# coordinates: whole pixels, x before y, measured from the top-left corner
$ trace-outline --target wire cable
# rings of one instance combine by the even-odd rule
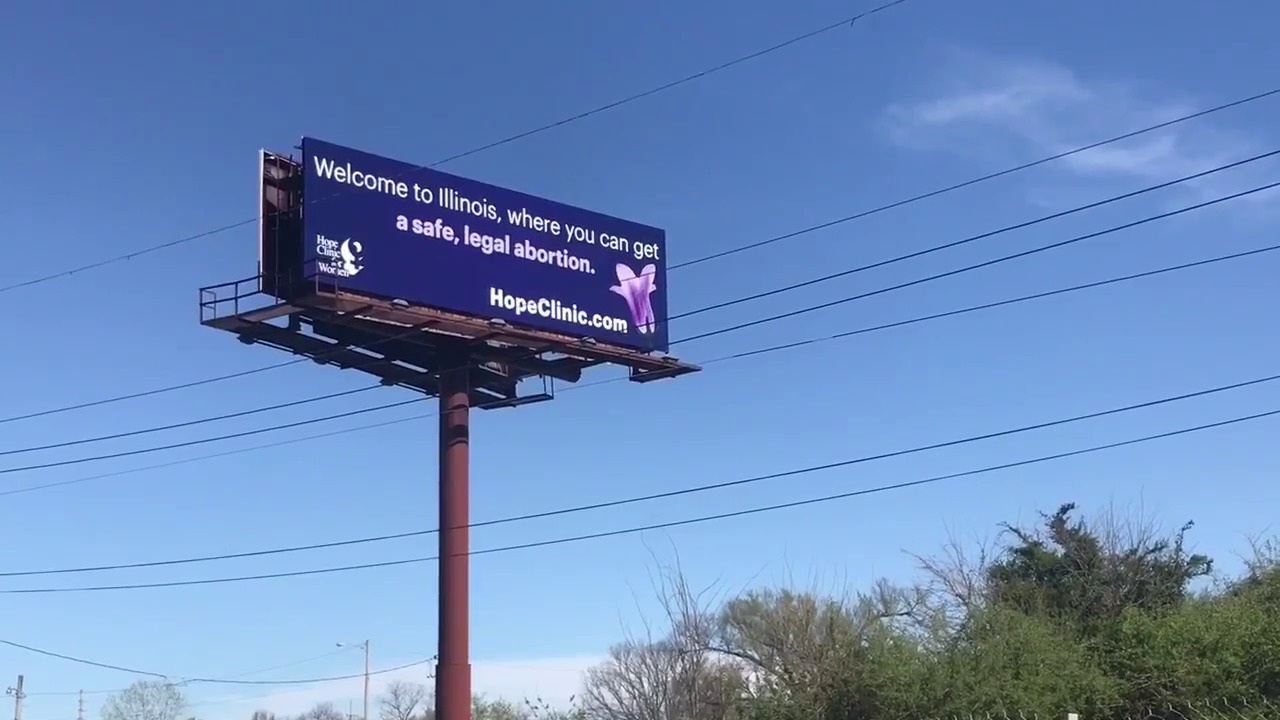
[[[259,674],[306,664],[312,663],[318,660],[327,659],[347,652],[349,648],[341,650],[273,666],[237,674],[226,679],[236,679],[251,675]],[[44,696],[44,697],[57,696],[95,695],[110,694],[120,692],[126,688],[31,692],[26,694],[31,697]],[[51,654],[47,651],[39,650],[28,646],[6,642],[6,644],[25,650],[42,654]],[[62,659],[67,659],[73,662],[81,662],[82,658],[74,658],[67,656],[56,656]],[[180,680],[168,684],[175,686],[183,684]],[[125,672],[129,669],[120,668]]]
[[[172,685],[207,684],[238,685],[295,685],[337,681],[364,677],[366,673],[290,680],[249,680],[229,678],[213,678],[176,676],[91,660],[38,648],[4,639],[0,639],[0,644],[37,654],[79,664],[165,680],[173,680]],[[435,661],[434,657],[394,667],[369,672],[368,675],[377,675],[389,673],[430,663]]]
[[[1091,289],[1207,266],[1213,264],[1256,256],[1280,250],[1280,244],[1219,256],[1091,282],[966,307],[858,329],[802,340],[776,344],[768,347],[743,351],[701,362],[705,366],[721,362],[757,356],[855,336],[940,319]]]
[[[198,419],[99,436],[90,437],[37,446],[32,446],[0,451],[0,457],[75,446],[132,437],[248,416],[276,410],[285,409],[326,400],[345,397],[384,387],[380,384],[317,396],[313,396],[292,401],[214,416],[203,417]]]
[[[303,665],[349,653],[349,652],[357,646],[344,646],[337,650],[299,660],[278,664],[241,673],[231,677],[230,679],[236,679],[255,675],[259,675],[283,669],[291,668]]]
[[[1280,187],[1279,181],[1246,190],[1116,226],[1023,251],[1018,252],[891,286],[831,301],[706,332],[673,341],[669,345],[674,345],[708,338],[797,316],[902,289],[954,276],[1055,249],[1210,207],[1226,202]]]
[[[898,490],[1089,454],[1229,426],[1280,415],[1280,409],[1267,411],[1125,440],[948,474],[794,501],[673,521],[470,551],[466,555],[479,556],[608,538],[746,516]],[[50,594],[131,590],[200,586],[272,579],[289,578],[426,563],[439,560],[438,555],[390,561],[295,571],[178,581],[71,587],[2,589],[0,594]],[[775,475],[793,477],[842,466],[841,462],[800,468]]]
[[[921,453],[1004,437],[1140,410],[1263,384],[1280,380],[1277,374],[1119,407],[1054,420],[851,459],[821,467],[827,469],[849,466]],[[438,528],[335,541],[236,553],[227,553],[168,560],[28,571],[14,571],[0,572],[0,578],[58,575],[161,567],[275,555],[366,544],[435,534],[439,532]],[[741,486],[790,476],[790,473],[775,473],[651,494],[471,523],[466,528],[474,529],[593,511]]]
[[[593,108],[447,157],[424,166],[415,166],[400,177],[461,159],[593,116],[680,86],[786,48],[795,44],[852,24],[859,20],[901,4],[907,0],[893,0],[885,4],[804,33],[781,42],[666,83]],[[84,265],[0,287],[0,293],[5,293],[133,259],[253,224],[271,214],[251,218]],[[309,204],[335,197],[329,196],[313,200]]]
[[[67,466],[154,453],[167,450],[190,447],[233,439],[248,437],[350,417],[391,409],[425,401],[427,397],[416,397],[407,400],[283,424],[268,426],[251,430],[150,447],[112,453],[0,469],[0,475]]]
[[[783,343],[721,356],[698,362],[704,366],[787,350],[974,312],[1167,274],[1260,255],[1280,251],[1280,244],[1219,256],[1027,295],[851,330],[830,335]],[[130,469],[8,490],[0,492],[1,497],[57,488],[152,470],[162,469],[265,449],[272,449],[297,443],[321,439],[436,417],[437,412],[418,415],[243,448]],[[568,387],[562,393],[621,382],[624,377],[616,377]]]
[[[273,686],[309,684],[363,678],[364,672],[344,675],[284,680],[252,680],[208,678],[194,678],[184,680],[188,684],[209,684],[251,686]],[[369,675],[381,675],[436,662],[435,657],[374,671],[370,671]]]
[[[139,670],[123,666],[88,660],[41,649],[3,639],[0,639],[0,644],[14,648],[54,658],[99,668],[159,678],[167,680],[168,676],[162,674]]]
[[[672,341],[671,345],[702,339],[779,320],[952,276],[1083,241],[1207,207],[1280,186],[1278,182],[1118,226],[899,284],[836,300]],[[702,310],[719,308],[887,265],[1018,229],[1110,203],[1165,188],[1280,154],[1280,150],[1274,150],[1242,160],[1085,205],[871,264],[707,307]],[[117,453],[0,469],[1,475],[138,455],[265,433],[300,426],[295,423],[251,431]],[[0,455],[10,455],[107,439],[156,431],[152,429],[123,434],[7,451]],[[324,422],[349,416],[344,413],[305,421],[301,424]],[[212,421],[217,417],[188,421],[182,425],[191,426]],[[364,410],[389,409],[405,404],[401,402]]]
[[[667,322],[772,296],[836,279],[902,262],[1010,232],[1020,230],[1053,220],[1094,209],[1195,180],[1275,156],[1280,154],[1280,148],[1244,159],[1125,193],[1025,221],[891,258],[754,294],[729,300],[670,316]]]
[[[1280,87],[1179,117],[996,172],[863,211],[837,219],[689,261],[669,266],[668,270],[673,270],[789,239],[908,205],[1004,176],[1049,163],[1111,144],[1271,97],[1280,93]],[[0,419],[0,424],[71,411],[170,392],[232,379],[308,361],[307,357],[227,375],[208,378],[181,384],[28,414]]]
[[[338,344],[333,348],[317,353],[312,357],[305,357],[224,375],[211,377],[174,385],[65,406],[8,417],[0,418],[0,424],[14,422],[100,406],[117,402],[147,397],[252,375],[276,369],[325,359],[344,352],[350,352],[350,346],[343,344]],[[364,345],[366,349],[399,340],[406,339],[422,331],[416,327],[406,331],[372,341]],[[382,359],[370,357],[369,364],[386,362]]]
[[[1035,160],[883,205],[805,229],[777,236],[743,246],[736,247],[669,266],[668,270],[686,267],[761,247],[847,222],[871,216],[1029,169],[1163,129],[1280,94],[1280,87],[1266,91],[1152,125]]]

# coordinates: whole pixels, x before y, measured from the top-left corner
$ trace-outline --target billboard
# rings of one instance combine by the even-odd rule
[[[403,301],[484,319],[502,319],[512,324],[647,351],[668,350],[665,232],[659,229],[306,137],[303,141],[303,272],[343,291]]]

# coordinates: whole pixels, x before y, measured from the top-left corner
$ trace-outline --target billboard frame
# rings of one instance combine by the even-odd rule
[[[302,280],[299,270],[305,270],[302,261],[302,209],[303,203],[301,165],[289,155],[282,155],[262,149],[259,153],[258,192],[258,269],[261,277],[260,288],[266,294],[281,298],[290,298],[296,291],[294,286]]]

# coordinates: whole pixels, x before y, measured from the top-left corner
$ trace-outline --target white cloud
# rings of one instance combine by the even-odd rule
[[[894,143],[916,150],[950,152],[997,165],[1014,164],[1071,150],[1077,147],[1186,115],[1209,106],[1183,97],[1158,93],[1133,82],[1085,79],[1063,65],[1035,59],[998,57],[974,53],[951,53],[926,95],[888,107],[882,119],[884,128]],[[1242,133],[1227,130],[1222,116],[1209,116],[1067,157],[1048,166],[1088,181],[1133,179],[1147,185],[1181,177],[1261,153],[1261,144]],[[1203,199],[1266,183],[1258,179],[1269,161],[1264,161],[1185,184]]]
[[[494,698],[501,698],[517,702],[538,697],[553,706],[564,707],[580,690],[584,672],[604,658],[592,656],[573,656],[557,658],[475,662],[472,669],[473,691]],[[363,680],[356,678],[300,688],[273,692],[227,692],[221,695],[203,695],[192,702],[191,713],[203,720],[247,720],[255,709],[265,709],[280,715],[296,715],[323,701],[333,702],[336,708],[345,713],[350,706],[357,716],[361,713]],[[433,666],[429,664],[392,673],[371,676],[370,684],[370,717],[377,717],[377,698],[393,680],[411,681],[431,685],[428,675]],[[389,664],[401,665],[414,661],[410,659]]]

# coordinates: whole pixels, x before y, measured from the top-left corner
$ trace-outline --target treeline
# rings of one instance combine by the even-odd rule
[[[1215,718],[1280,717],[1280,560],[1275,543],[1256,545],[1243,573],[1231,578],[1215,574],[1212,558],[1187,550],[1189,523],[1174,532],[1160,532],[1153,524],[1103,515],[1089,522],[1076,519],[1074,505],[1065,505],[1031,529],[1005,525],[1000,541],[986,549],[951,545],[933,557],[917,557],[923,578],[911,587],[881,582],[869,591],[843,596],[784,588],[761,588],[722,601],[706,602],[707,592],[693,589],[677,569],[664,572],[662,587],[670,629],[663,637],[629,639],[612,648],[609,660],[589,672],[578,710],[592,720],[884,720],[938,718],[1061,718],[1074,711],[1084,720],[1120,718]]]
[[[659,587],[667,611],[662,636],[630,638],[612,647],[607,661],[587,671],[582,692],[570,708],[553,708],[540,701],[474,700],[473,720],[975,720],[1061,718],[1074,711],[1083,720],[1280,720],[1280,544],[1256,543],[1241,572],[1229,577],[1216,572],[1212,559],[1187,548],[1190,523],[1166,533],[1151,523],[1104,514],[1085,522],[1066,504],[1032,528],[1005,526],[997,543],[975,549],[952,543],[933,556],[917,556],[921,578],[908,586],[881,581],[868,590],[848,594],[765,587],[721,599],[691,585],[677,567],[663,570]],[[172,684],[143,681],[108,700],[102,720],[176,720],[185,717],[186,700]],[[430,691],[424,684],[396,682],[378,699],[377,720],[434,720]],[[251,720],[355,720],[326,702],[295,718],[259,711]]]
[[[144,680],[108,697],[100,712],[103,720],[198,720],[187,714],[189,703],[181,688],[163,680]],[[478,695],[472,698],[472,720],[581,720],[582,712],[571,708],[556,708],[540,699],[527,699],[517,702]],[[432,692],[424,684],[394,680],[378,699],[376,714],[369,720],[435,720]],[[363,720],[361,715],[342,712],[331,702],[319,702],[299,715],[279,714],[269,710],[258,710],[252,713],[250,720]]]
[[[402,681],[393,681],[378,699],[377,720],[435,720],[432,692],[424,684]],[[581,713],[572,709],[554,708],[540,699],[527,699],[519,703],[501,699],[489,699],[482,695],[475,695],[472,704],[472,720],[579,720]],[[340,711],[330,702],[320,702],[307,711],[297,716],[282,716],[262,709],[254,713],[251,720],[362,720],[360,715],[349,715]]]

